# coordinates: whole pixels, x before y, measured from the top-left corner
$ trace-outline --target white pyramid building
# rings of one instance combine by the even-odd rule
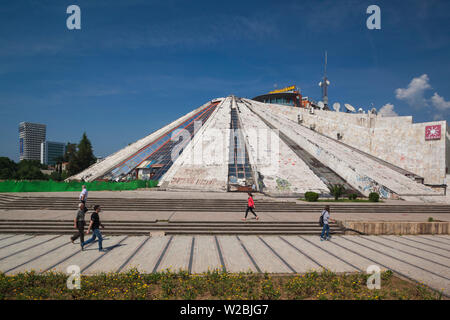
[[[347,188],[366,196],[371,192],[378,192],[383,198],[396,198],[403,195],[437,195],[436,191],[412,178],[417,176],[409,171],[314,130],[313,126],[307,126],[301,119],[314,120],[307,109],[258,102],[251,100],[231,96],[210,101],[161,129],[109,156],[99,163],[68,179],[90,181],[101,180],[124,181],[137,178],[159,180],[159,186],[171,190],[240,191],[253,190],[275,195],[296,195],[311,191],[328,194],[327,184],[344,184]],[[331,115],[331,111],[317,110],[318,118]],[[341,114],[346,117],[362,117],[357,114]]]

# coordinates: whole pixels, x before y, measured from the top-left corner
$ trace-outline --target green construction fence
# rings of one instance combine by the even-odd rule
[[[136,180],[125,182],[107,182],[103,181],[85,182],[72,181],[68,182],[62,182],[49,180],[47,181],[19,181],[7,180],[5,181],[0,181],[0,192],[58,192],[79,191],[82,189],[82,185],[86,185],[88,191],[110,191],[133,190],[144,188],[152,188],[157,186],[158,181],[152,180],[147,181],[141,180]]]

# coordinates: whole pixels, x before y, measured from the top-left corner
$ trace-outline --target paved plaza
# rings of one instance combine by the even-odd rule
[[[78,243],[72,244],[68,236],[56,235],[42,235],[36,236],[21,234],[0,234],[0,270],[8,275],[31,270],[42,272],[51,270],[65,272],[69,265],[79,265],[82,274],[92,274],[102,272],[124,272],[134,267],[143,272],[155,272],[170,269],[174,271],[181,269],[196,273],[204,272],[210,269],[223,269],[229,272],[249,271],[279,274],[302,273],[313,270],[319,271],[325,268],[340,273],[365,272],[368,266],[377,265],[383,270],[389,269],[403,277],[424,283],[432,288],[443,291],[446,296],[450,296],[450,236],[445,235],[433,236],[334,236],[331,241],[320,241],[319,236],[165,236],[159,237],[137,236],[106,236],[103,245],[105,252],[99,252],[97,242],[87,246],[86,251],[81,251]]]

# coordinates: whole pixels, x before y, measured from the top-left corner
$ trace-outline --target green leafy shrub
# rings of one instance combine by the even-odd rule
[[[343,195],[345,191],[345,187],[343,185],[339,184],[329,184],[328,187],[330,194],[334,196],[335,200],[337,200]]]
[[[379,194],[375,192],[373,192],[369,194],[369,200],[372,202],[379,202],[379,198],[380,198]]]
[[[306,192],[305,195],[305,199],[309,202],[316,202],[318,200],[319,196],[319,194],[314,192]]]
[[[357,198],[357,194],[353,193],[349,193],[351,194],[348,194],[348,199],[351,200],[356,200]]]

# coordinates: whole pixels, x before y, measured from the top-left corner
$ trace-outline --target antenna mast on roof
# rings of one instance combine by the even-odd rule
[[[327,51],[325,51],[325,60],[324,71],[324,75],[323,82],[322,80],[319,84],[320,87],[322,87],[322,98],[324,105],[328,107],[328,90],[327,90],[330,83],[327,78],[326,72],[327,70]]]

